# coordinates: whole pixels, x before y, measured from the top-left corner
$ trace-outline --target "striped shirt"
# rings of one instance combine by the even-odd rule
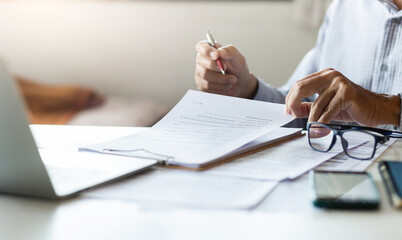
[[[258,91],[254,99],[265,101],[284,103],[286,95],[295,81],[315,72],[328,68],[334,68],[350,80],[371,91],[379,93],[401,96],[402,92],[402,11],[390,0],[335,0],[328,9],[325,18],[318,35],[316,46],[306,54],[289,80],[285,85],[277,89],[259,79]],[[307,99],[313,102],[314,96]],[[399,129],[401,129],[402,122],[401,118]]]

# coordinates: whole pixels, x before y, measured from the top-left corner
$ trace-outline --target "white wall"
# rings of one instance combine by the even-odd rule
[[[77,83],[93,87],[106,94],[122,95],[145,96],[173,105],[181,98],[187,89],[195,87],[194,80],[195,44],[200,40],[205,38],[205,30],[209,29],[217,40],[225,44],[234,43],[248,59],[250,71],[278,87],[286,81],[301,58],[314,44],[316,34],[300,28],[293,20],[291,15],[293,11],[291,2],[164,2],[80,1],[61,2],[47,1],[1,1],[0,6],[0,51],[7,59],[14,72],[46,82],[57,83]]]

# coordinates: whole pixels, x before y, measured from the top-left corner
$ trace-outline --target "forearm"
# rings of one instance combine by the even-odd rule
[[[401,120],[401,98],[399,93],[398,96],[394,95],[380,95],[380,99],[377,103],[376,108],[377,108],[376,113],[376,117],[381,124],[391,125],[396,126],[400,128]]]

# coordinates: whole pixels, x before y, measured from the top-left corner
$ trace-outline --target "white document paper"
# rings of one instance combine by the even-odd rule
[[[178,207],[233,209],[249,209],[258,205],[274,189],[278,182],[274,181],[259,181],[217,176],[204,172],[185,171],[181,170],[159,168],[155,168],[155,170],[143,173],[136,176],[111,185],[83,193],[84,196],[99,198],[126,200],[131,200],[139,203],[143,206]]]
[[[219,166],[213,168],[208,171],[209,173],[224,176],[238,177],[242,178],[264,180],[274,180],[278,181],[286,179],[293,179],[310,170],[343,151],[341,146],[337,145],[329,152],[324,153],[313,150],[308,143],[307,136],[301,137],[261,151]]]
[[[397,140],[395,139],[390,139],[389,141],[383,144],[379,145],[373,158],[369,160],[360,160],[348,157],[345,153],[341,153],[322,164],[316,170],[325,171],[329,171],[352,172],[364,172],[375,160],[377,158]],[[360,146],[358,151],[367,151],[372,152],[372,147],[368,148],[364,146]]]
[[[190,90],[176,106],[160,121],[149,130],[136,134],[106,142],[85,147],[84,149],[113,154],[167,160],[169,164],[173,164],[190,167],[198,167],[219,160],[226,155],[272,130],[292,121],[293,117],[285,113],[283,104],[278,104],[212,94]]]

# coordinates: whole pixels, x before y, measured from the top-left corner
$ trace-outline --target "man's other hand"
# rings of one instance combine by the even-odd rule
[[[397,96],[378,94],[365,89],[349,80],[339,72],[333,69],[326,69],[310,75],[296,82],[292,87],[286,98],[286,111],[296,117],[308,117],[308,122],[316,122],[329,123],[333,120],[344,121],[354,121],[366,126],[376,126],[380,124],[391,124],[399,127],[400,105],[400,98]],[[318,98],[313,102],[302,102],[303,98],[311,96],[318,93]]]

